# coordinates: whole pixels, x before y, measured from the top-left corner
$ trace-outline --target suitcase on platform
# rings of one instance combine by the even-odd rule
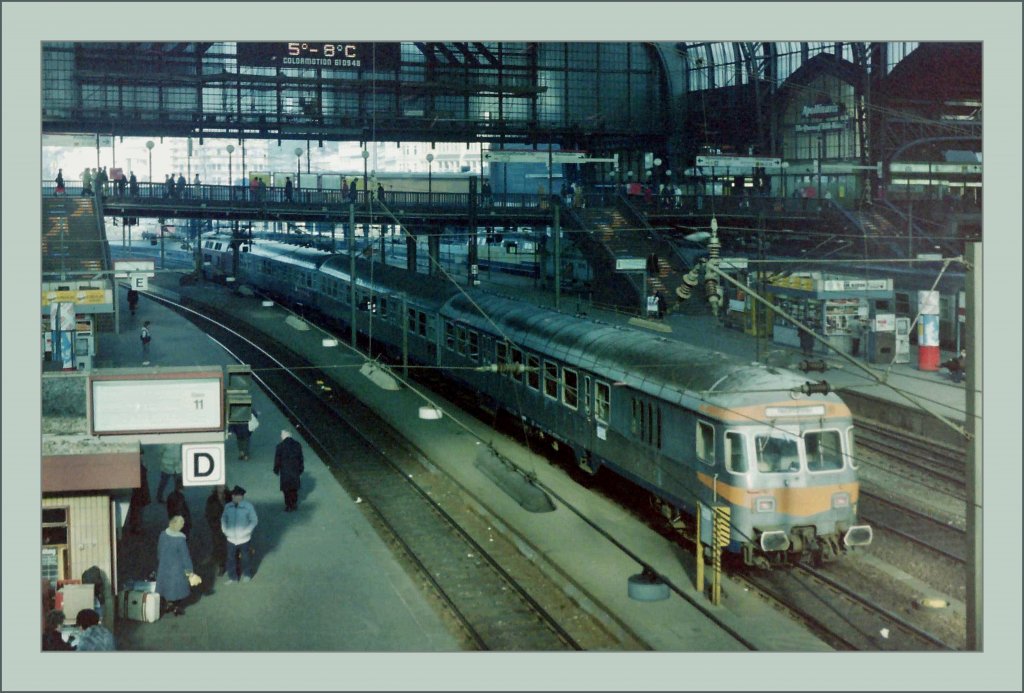
[[[150,623],[160,619],[160,595],[154,592],[146,592],[135,590],[131,590],[120,593],[122,617],[132,620]]]

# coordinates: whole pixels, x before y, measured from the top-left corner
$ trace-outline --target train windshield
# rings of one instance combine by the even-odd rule
[[[800,467],[799,438],[775,432],[770,434],[760,434],[755,437],[755,447],[758,471],[765,473],[781,473],[798,471]]]
[[[835,471],[843,468],[843,458],[841,444],[841,435],[839,431],[816,431],[805,433],[803,437],[807,459],[808,470],[812,472],[821,471]]]
[[[811,472],[823,472],[841,470],[844,465],[841,431],[821,430],[804,432],[802,436],[790,435],[776,431],[755,435],[755,450],[758,471],[764,473],[783,473],[799,471],[802,467],[801,460],[802,452],[806,457],[806,469]]]

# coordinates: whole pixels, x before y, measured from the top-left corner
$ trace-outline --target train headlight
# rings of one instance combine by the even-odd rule
[[[868,525],[855,525],[848,530],[844,536],[844,543],[848,546],[865,546],[870,544],[873,538],[873,529]]]
[[[776,551],[784,551],[790,548],[790,541],[786,532],[779,530],[766,531],[761,534],[760,541],[760,545],[763,551],[767,552]]]
[[[833,509],[849,509],[851,502],[849,493],[843,492],[833,494],[831,504]]]
[[[771,496],[762,496],[755,498],[753,506],[754,512],[775,512],[775,499]]]

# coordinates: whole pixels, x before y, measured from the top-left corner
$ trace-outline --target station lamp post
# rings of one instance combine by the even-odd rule
[[[145,144],[148,151],[149,163],[149,183],[152,183],[152,150],[156,144],[152,140],[148,140]]]
[[[431,153],[426,154],[426,158],[428,165],[428,205],[432,205],[432,163],[434,159],[434,155]]]
[[[227,144],[226,150],[229,156],[229,169],[228,184],[229,188],[233,185],[232,164],[233,157],[232,157],[235,147],[231,144]]]
[[[295,147],[294,152],[297,158],[297,170],[295,184],[297,188],[299,184],[299,179],[301,171],[301,158],[303,151],[302,147]]]
[[[655,158],[653,161],[653,165],[652,169],[656,175],[657,173],[657,169],[661,167],[662,161],[660,158]],[[653,184],[655,187],[655,193],[657,190],[657,186],[659,178],[657,175],[654,176]]]

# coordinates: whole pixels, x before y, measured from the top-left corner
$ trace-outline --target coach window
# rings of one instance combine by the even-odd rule
[[[697,421],[696,448],[697,457],[706,464],[711,465],[715,464],[715,444],[714,429],[712,425],[702,421]]]
[[[387,318],[389,314],[388,313],[388,299],[384,296],[380,296],[380,316],[383,318]]]
[[[554,399],[558,399],[558,367],[556,363],[545,360],[544,365],[544,393],[546,396]]]
[[[605,424],[609,423],[610,405],[610,387],[607,383],[598,381],[595,385],[595,418],[600,422]]]
[[[467,331],[465,327],[461,325],[456,325],[456,332],[457,352],[461,355],[465,356],[467,353]]]
[[[518,348],[512,346],[510,350],[511,360],[511,365],[514,369],[509,372],[509,377],[518,382],[522,382],[523,378],[519,371],[520,371],[524,361],[524,353]]]
[[[416,335],[417,329],[417,310],[410,308],[407,309],[406,326],[406,331]]]
[[[447,349],[454,351],[455,347],[455,325],[450,321],[445,321],[445,341]]]
[[[495,361],[499,368],[499,373],[501,372],[500,368],[508,363],[508,346],[507,342],[498,342],[496,345],[496,361]]]
[[[527,356],[527,364],[526,383],[528,387],[534,390],[539,390],[540,372],[540,360],[538,356],[529,354]]]
[[[468,339],[469,357],[475,361],[479,361],[480,352],[479,351],[479,335],[476,331],[470,330],[468,333]]]
[[[645,436],[644,421],[644,409],[643,402],[637,398],[633,398],[631,410],[631,433],[642,440]]]
[[[741,434],[734,432],[727,432],[725,436],[725,455],[727,470],[732,473],[739,474],[747,473],[748,468],[744,445],[744,439]]]
[[[578,375],[576,371],[566,368],[562,368],[562,382],[563,386],[562,393],[562,401],[568,407],[574,410],[578,409]]]

